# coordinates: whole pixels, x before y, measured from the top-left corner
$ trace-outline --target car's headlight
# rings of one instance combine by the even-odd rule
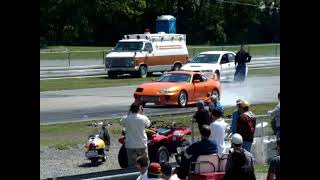
[[[175,93],[177,89],[175,88],[171,88],[167,89],[162,89],[158,92],[166,94],[171,93]]]

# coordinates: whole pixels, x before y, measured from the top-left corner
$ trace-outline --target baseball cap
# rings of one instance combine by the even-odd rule
[[[159,163],[151,163],[148,168],[148,174],[157,175],[161,175],[161,167]]]

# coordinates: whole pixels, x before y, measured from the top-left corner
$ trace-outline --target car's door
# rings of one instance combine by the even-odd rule
[[[222,55],[220,62],[221,67],[220,76],[221,79],[225,79],[226,77],[230,76],[230,64],[228,58],[228,54],[226,53]]]
[[[235,54],[233,53],[228,53],[228,58],[230,66],[229,65],[230,69],[230,78],[232,79],[235,73],[235,66],[234,62],[235,58]]]
[[[192,83],[194,87],[194,99],[192,100],[198,100],[203,99],[204,94],[206,94],[206,88],[208,88],[208,84],[207,79],[203,79],[201,75],[199,74],[194,74],[193,77]]]

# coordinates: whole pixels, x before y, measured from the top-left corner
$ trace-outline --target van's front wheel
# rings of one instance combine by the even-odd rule
[[[174,71],[179,71],[181,68],[181,64],[178,64],[178,63],[174,65],[173,70]]]
[[[148,73],[147,68],[146,66],[140,66],[138,73],[138,77],[142,78],[146,78]]]

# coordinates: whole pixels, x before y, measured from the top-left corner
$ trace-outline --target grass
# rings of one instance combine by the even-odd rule
[[[249,70],[248,75],[249,77],[258,76],[280,76],[280,68],[278,67],[276,68],[260,69],[249,69],[248,72]]]
[[[117,79],[109,79],[105,77],[92,77],[88,78],[73,78],[67,79],[47,80],[41,80],[40,83],[40,91],[50,91],[63,90],[80,89],[89,88],[108,87],[123,86],[132,85],[136,85],[147,82],[151,82],[151,77],[145,78],[146,79],[137,78]]]
[[[255,172],[258,173],[267,173],[269,168],[269,165],[265,164],[256,164],[255,167]]]
[[[90,122],[81,122],[61,124],[49,125],[40,125],[40,144],[46,146],[57,149],[65,150],[73,147],[77,147],[79,144],[83,145],[86,141],[88,136],[95,133],[97,129],[89,125],[93,122],[98,122],[96,121],[92,121]],[[190,126],[190,121],[193,114],[175,115],[148,116],[151,121],[158,120],[162,120],[169,124],[173,122],[181,123],[183,127],[184,126]],[[263,104],[255,104],[251,106],[251,110],[256,114],[266,114],[266,112],[274,107],[278,103],[265,103]],[[105,120],[113,124],[112,126],[108,127],[111,138],[118,138],[121,132],[122,128],[119,123],[119,119],[112,120]],[[225,115],[231,114],[236,107],[225,107]],[[196,137],[200,134],[195,130],[195,135]],[[194,127],[197,127],[196,123]],[[196,130],[198,128],[193,128]]]
[[[53,50],[60,51],[65,51],[65,49],[68,49],[68,51],[105,51],[103,52],[74,52],[68,53],[70,52],[52,53],[40,53],[40,60],[51,60],[58,59],[67,60],[70,54],[70,59],[102,59],[104,56],[104,52],[105,53],[111,52],[109,51],[113,48],[111,47],[96,47],[76,46],[51,46],[48,48]],[[247,50],[249,51],[252,56],[275,56],[280,54],[280,45],[271,44],[270,45],[256,46],[247,46]],[[204,51],[222,50],[231,51],[237,52],[239,49],[239,47],[225,47],[201,46],[195,46],[190,45],[186,46],[188,47],[189,56],[192,57],[197,54]]]
[[[143,79],[139,78],[132,78],[124,77],[116,79],[109,79],[105,77],[99,77],[77,78],[60,79],[52,80],[41,80],[40,83],[40,92],[45,91],[71,90],[74,89],[94,88],[103,87],[112,87],[119,86],[134,85],[138,85],[147,82],[151,82],[151,78],[155,78],[155,74],[154,76]],[[280,74],[280,68],[273,68],[271,69],[267,69],[249,70],[248,76],[279,76]]]

